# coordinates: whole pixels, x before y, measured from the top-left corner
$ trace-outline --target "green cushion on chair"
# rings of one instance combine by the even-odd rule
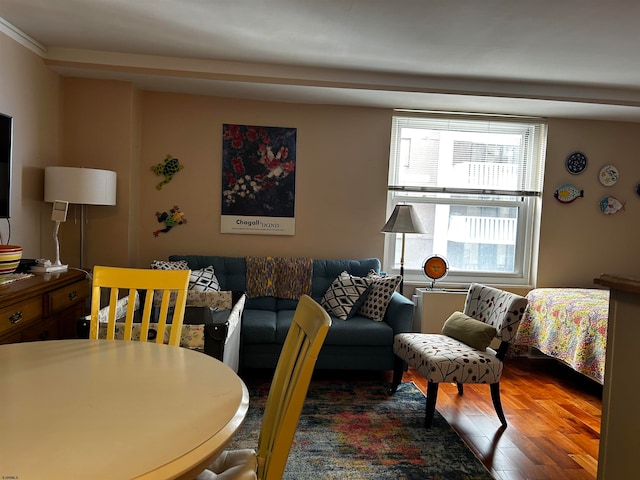
[[[442,334],[460,341],[478,350],[485,350],[489,345],[497,333],[496,328],[490,325],[475,319],[461,312],[454,312],[447,320],[444,325],[442,330]]]

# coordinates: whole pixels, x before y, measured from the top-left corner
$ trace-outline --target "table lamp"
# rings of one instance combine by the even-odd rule
[[[425,233],[424,229],[414,210],[412,205],[404,204],[397,204],[391,215],[381,231],[384,233],[402,233],[402,242],[400,262],[400,270],[401,280],[399,288],[400,293],[403,293],[404,271],[405,239],[405,234],[410,233],[410,234]]]
[[[79,204],[81,209],[80,240],[80,269],[84,264],[84,230],[86,205],[116,205],[116,172],[107,170],[77,167],[52,166],[45,168],[44,202],[65,201],[72,204]]]

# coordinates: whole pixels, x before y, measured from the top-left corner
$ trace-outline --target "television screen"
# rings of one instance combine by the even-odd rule
[[[10,218],[10,199],[11,169],[12,137],[12,117],[0,113],[0,218]]]

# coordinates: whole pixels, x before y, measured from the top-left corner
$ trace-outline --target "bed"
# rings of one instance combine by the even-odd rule
[[[609,299],[609,290],[578,288],[541,288],[530,291],[526,296],[529,302],[518,330],[514,344],[516,352],[526,351],[533,347],[548,356],[563,362],[576,371],[603,385],[604,377]]]

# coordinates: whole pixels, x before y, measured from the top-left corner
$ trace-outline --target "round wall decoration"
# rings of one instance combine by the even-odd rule
[[[617,181],[619,176],[618,171],[616,167],[612,165],[606,165],[602,167],[599,173],[599,180],[602,185],[606,186],[610,186],[614,185]]]
[[[432,281],[431,288],[435,285],[435,281],[443,278],[447,275],[449,267],[447,261],[443,256],[434,255],[427,258],[424,263],[423,267],[423,271],[426,277]]]
[[[565,166],[568,172],[575,175],[580,174],[586,169],[588,162],[586,155],[583,152],[575,151],[568,155],[565,162]]]

